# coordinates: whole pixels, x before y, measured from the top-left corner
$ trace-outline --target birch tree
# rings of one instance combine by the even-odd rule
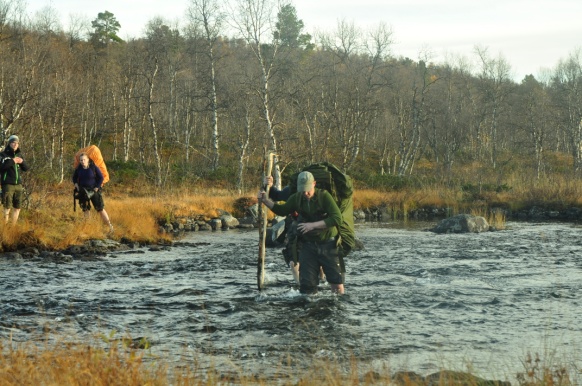
[[[568,146],[570,152],[573,158],[573,163],[574,171],[579,174],[582,173],[582,49],[577,49],[565,60],[563,60],[558,64],[554,80],[554,86],[557,90],[556,99],[558,103],[560,114],[560,123],[569,141]]]
[[[131,151],[133,147],[134,131],[134,123],[136,111],[136,89],[138,81],[138,70],[139,54],[137,51],[139,45],[135,42],[129,42],[127,48],[119,59],[121,60],[120,87],[119,91],[120,95],[120,104],[122,124],[122,162],[129,162],[131,155]]]
[[[402,176],[412,173],[422,142],[429,116],[427,105],[428,94],[432,86],[440,79],[431,72],[426,60],[420,60],[411,73],[407,68],[400,68],[399,73],[394,75],[397,88],[394,93],[392,108],[396,117],[399,136],[395,167],[398,175]]]
[[[527,141],[527,149],[533,152],[537,180],[541,177],[544,170],[544,157],[547,147],[547,139],[549,135],[551,126],[550,102],[549,96],[543,85],[531,76],[526,76],[518,93],[522,108],[518,110],[517,116],[519,123],[526,135]]]
[[[339,142],[339,146],[342,156],[341,162],[344,169],[349,170],[354,164],[362,150],[374,121],[386,102],[381,95],[387,86],[386,79],[382,75],[392,42],[392,30],[385,24],[380,24],[376,29],[369,32],[367,38],[362,37],[363,32],[352,23],[340,20],[335,34],[322,36],[322,44],[325,49],[333,54],[333,59],[326,71],[333,76],[328,78],[327,104],[329,117],[332,121],[334,136]]]
[[[224,12],[221,8],[218,0],[191,0],[188,15],[191,23],[196,34],[200,34],[206,45],[205,53],[208,59],[208,69],[209,87],[207,95],[211,117],[212,147],[213,151],[211,168],[214,170],[218,169],[219,164],[220,154],[219,123],[217,85],[217,77],[216,72],[217,60],[215,52],[217,41],[222,31],[223,24],[226,16]]]
[[[470,75],[464,62],[461,60],[457,63],[447,63],[435,74],[440,80],[434,86],[428,101],[428,120],[425,126],[425,140],[432,152],[434,161],[440,166],[449,178],[451,176],[453,164],[456,160],[456,155],[468,141],[467,126],[471,116],[471,105],[473,89],[470,85]]]
[[[274,30],[276,5],[273,0],[233,0],[234,9],[233,26],[248,45],[259,67],[261,81],[256,90],[262,105],[262,116],[265,126],[265,137],[267,141],[267,148],[277,154],[278,148],[278,143],[274,128],[271,83],[275,73],[276,63],[279,47],[279,40],[275,38]],[[274,164],[275,180],[280,188],[281,173],[277,164],[278,160],[275,156]]]
[[[511,67],[507,60],[500,55],[496,58],[491,58],[488,53],[486,48],[475,47],[475,51],[480,61],[481,67],[481,72],[479,76],[481,85],[482,101],[483,111],[488,129],[484,143],[489,143],[489,152],[491,164],[494,169],[497,167],[497,161],[500,144],[499,131],[502,116],[507,111],[506,101],[508,96],[512,90],[512,83],[510,75]]]

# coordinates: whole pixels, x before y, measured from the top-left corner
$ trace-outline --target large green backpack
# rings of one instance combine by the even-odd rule
[[[346,254],[354,248],[355,244],[355,233],[353,207],[353,185],[351,177],[344,173],[334,165],[328,162],[322,162],[307,166],[301,171],[308,171],[313,174],[317,188],[324,189],[330,193],[336,202],[342,214],[343,220],[342,224],[339,228],[339,232],[341,239],[341,244],[342,248]],[[290,177],[290,183],[291,195],[297,191],[297,184],[298,172]]]

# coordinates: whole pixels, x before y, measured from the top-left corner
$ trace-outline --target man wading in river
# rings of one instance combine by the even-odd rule
[[[268,198],[268,194],[264,191],[259,192],[258,199],[276,214],[282,216],[295,212],[299,213],[297,228],[301,245],[299,254],[300,292],[307,294],[317,293],[317,286],[319,282],[319,269],[322,267],[332,291],[339,294],[344,294],[345,269],[339,253],[338,236],[338,228],[342,223],[342,213],[330,193],[321,189],[316,189],[316,182],[312,173],[305,171],[300,173],[297,179],[297,193],[292,194],[284,204],[276,204]]]

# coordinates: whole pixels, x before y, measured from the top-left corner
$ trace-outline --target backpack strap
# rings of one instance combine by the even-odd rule
[[[90,159],[89,167],[93,173],[94,178],[98,177],[97,176],[96,167],[97,167],[93,161],[91,160]]]

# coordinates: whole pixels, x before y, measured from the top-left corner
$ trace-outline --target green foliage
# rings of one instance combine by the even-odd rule
[[[105,45],[106,45],[111,41],[120,42],[124,42],[117,34],[121,26],[115,17],[114,14],[108,11],[104,11],[99,13],[96,19],[92,21],[92,26],[94,29],[94,33],[92,34],[92,38],[97,41]]]
[[[116,183],[121,183],[137,179],[141,174],[141,168],[139,164],[135,161],[122,162],[120,161],[107,161],[106,165],[108,170],[112,177],[114,176]]]
[[[218,182],[236,181],[236,167],[222,166],[214,170],[209,171],[204,175],[204,179],[217,183]]]
[[[310,43],[311,39],[311,35],[301,33],[304,27],[304,24],[302,20],[298,19],[295,7],[291,4],[287,4],[282,7],[277,16],[278,20],[276,24],[276,30],[274,33],[274,38],[280,41],[282,46],[285,46],[294,48],[303,47],[307,49],[313,49],[314,45]]]
[[[171,165],[171,178],[167,181],[170,185],[193,184],[197,182],[200,178],[202,170],[186,162],[179,162]]]
[[[165,205],[166,211],[164,216],[165,224],[169,224],[173,222],[176,218],[175,212],[177,208],[173,205],[168,205]]]

